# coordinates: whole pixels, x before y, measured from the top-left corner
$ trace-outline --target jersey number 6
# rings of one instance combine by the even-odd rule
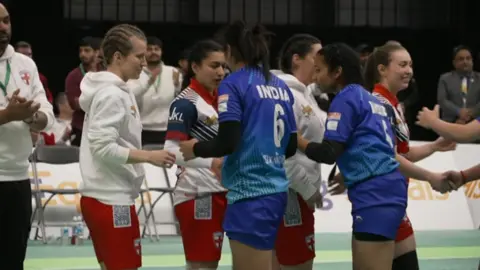
[[[387,124],[385,120],[382,120],[383,127],[387,142],[388,142],[391,148],[394,148],[393,140],[392,139],[388,132],[388,128]]]
[[[281,146],[281,142],[284,136],[285,130],[285,125],[283,120],[281,117],[285,115],[285,113],[283,107],[279,104],[275,104],[274,113],[274,128],[273,126],[274,132],[274,136],[275,146],[278,148],[282,147]]]

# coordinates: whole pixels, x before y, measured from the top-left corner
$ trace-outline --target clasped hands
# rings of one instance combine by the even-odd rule
[[[438,192],[443,193],[450,192],[456,190],[465,184],[465,180],[461,172],[455,171],[448,171],[443,173],[432,173],[432,175],[428,181],[433,189]]]
[[[33,115],[40,109],[40,104],[36,103],[32,100],[28,100],[23,97],[19,96],[20,90],[16,89],[10,98],[7,98],[8,104],[5,110],[7,114],[8,121],[24,121],[33,117]]]

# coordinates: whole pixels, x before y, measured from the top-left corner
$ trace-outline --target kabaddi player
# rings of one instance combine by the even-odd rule
[[[297,142],[295,117],[292,108],[294,97],[285,83],[269,72],[269,53],[266,30],[260,24],[250,29],[243,22],[237,21],[227,27],[223,34],[227,61],[233,72],[219,86],[218,110],[219,114],[219,129],[218,136],[212,140],[202,142],[190,141],[181,143],[181,150],[185,159],[229,156],[224,161],[222,172],[222,184],[228,189],[227,198],[228,203],[223,227],[230,241],[234,270],[271,270],[272,255],[278,230],[284,214],[287,201],[288,182],[284,167],[284,160],[296,153]]]
[[[215,173],[220,174],[222,159],[212,158],[199,158],[187,161],[183,160],[182,155],[179,151],[179,142],[194,138],[200,141],[207,141],[216,137],[218,131],[217,88],[224,76],[225,57],[222,45],[210,40],[197,42],[191,49],[188,59],[188,69],[185,79],[191,83],[183,90],[170,106],[170,114],[167,131],[165,149],[177,155],[176,163],[179,167],[177,174],[178,178],[174,194],[175,213],[180,226],[181,233],[188,270],[210,270],[217,269],[221,255],[224,231],[222,227],[226,206],[226,190],[221,184]]]
[[[465,125],[461,124],[448,123],[440,119],[439,114],[439,107],[437,104],[434,109],[430,110],[424,107],[418,114],[416,123],[422,127],[431,129],[443,137],[454,141],[463,143],[475,141],[480,138],[480,118],[478,118]],[[449,179],[458,187],[470,182],[480,179],[480,163],[466,170],[458,172],[449,172]]]
[[[146,40],[142,31],[131,25],[123,24],[114,27],[106,33],[102,48],[107,65],[107,71],[86,74],[81,84],[80,107],[86,113],[80,150],[80,168],[83,181],[81,188],[81,210],[91,235],[97,259],[102,269],[117,270],[138,269],[141,265],[141,244],[138,219],[134,204],[146,175],[142,163],[146,162],[159,166],[171,166],[175,161],[175,155],[163,150],[153,151],[141,151],[141,124],[136,102],[133,94],[126,83],[130,79],[137,79],[145,64]]]
[[[287,210],[284,216],[284,221],[281,223],[275,247],[275,252],[282,269],[311,270],[315,256],[315,241],[314,214],[316,206],[322,204],[322,196],[319,191],[321,183],[321,165],[305,156],[303,152],[297,151],[297,154],[285,162],[286,175],[290,181],[289,199],[287,205]],[[281,71],[276,71],[276,75],[288,85],[294,97],[294,110],[298,133],[309,141],[321,142],[325,131],[326,113],[319,108],[312,93],[312,87],[306,87],[313,83],[314,63],[315,56],[322,46],[318,38],[305,34],[296,34],[285,42],[280,52],[279,65]]]
[[[380,270],[391,269],[394,255],[394,241],[397,230],[405,214],[407,203],[407,182],[400,170],[417,179],[428,179],[434,188],[443,192],[449,190],[450,186],[443,175],[429,172],[410,163],[403,163],[401,167],[396,158],[393,132],[387,108],[382,105],[379,100],[362,87],[363,81],[362,71],[358,54],[344,43],[329,45],[321,49],[315,59],[316,81],[323,91],[337,93],[329,109],[323,143],[311,142],[307,144],[300,138],[300,146],[308,157],[319,162],[331,164],[336,161],[348,188],[348,196],[352,203],[353,235],[352,244],[353,268],[357,270]]]
[[[404,115],[403,108],[396,97],[399,92],[407,88],[412,78],[413,73],[412,66],[412,61],[408,51],[399,44],[391,43],[387,43],[386,45],[376,48],[367,61],[364,70],[367,89],[373,89],[373,95],[379,99],[384,105],[389,107],[388,111],[393,113],[392,117],[393,121],[394,132],[396,137],[396,151],[412,162],[420,161],[438,151],[450,151],[455,149],[456,144],[440,137],[436,141],[419,146],[410,146],[409,141],[410,133]],[[414,270],[419,268],[414,232],[410,220],[406,214],[397,232],[394,258],[392,269],[397,270],[409,269]]]

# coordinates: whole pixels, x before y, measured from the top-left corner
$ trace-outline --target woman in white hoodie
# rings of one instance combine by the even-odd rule
[[[86,112],[80,150],[80,167],[83,180],[81,188],[81,209],[92,238],[96,255],[102,269],[116,270],[138,269],[141,265],[141,249],[139,223],[134,204],[145,176],[142,163],[146,162],[159,166],[171,166],[175,161],[175,155],[165,151],[141,151],[141,132],[142,128],[135,98],[125,83],[130,79],[137,79],[145,64],[146,40],[143,32],[134,26],[123,24],[114,27],[107,32],[102,45],[105,61],[108,66],[106,71],[86,74],[80,86],[82,92],[79,101],[80,107]]]
[[[321,171],[320,164],[309,159],[304,153],[297,150],[296,155],[286,160],[285,164],[286,172],[291,184],[286,212],[278,233],[275,250],[278,261],[282,269],[311,270],[313,266],[313,260],[315,256],[314,212],[316,206],[321,204],[322,198],[319,190],[321,183]],[[320,41],[311,35],[297,34],[290,38],[283,46],[280,53],[279,66],[281,71],[272,71],[289,86],[295,99],[293,106],[299,135],[309,141],[322,142],[325,127],[326,113],[319,108],[312,93],[312,87],[307,86],[313,83],[314,65],[314,57],[322,47]]]

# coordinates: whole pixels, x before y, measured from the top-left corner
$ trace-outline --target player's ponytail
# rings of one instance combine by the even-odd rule
[[[252,67],[257,67],[261,65],[263,75],[267,81],[270,79],[270,62],[269,39],[273,34],[267,31],[264,26],[258,24],[251,28],[247,27],[243,21],[236,21],[224,29],[219,36],[226,48],[230,48],[231,56],[235,62],[242,62],[246,65]]]
[[[380,83],[381,78],[378,69],[379,65],[388,66],[391,60],[391,53],[398,50],[404,50],[404,48],[398,43],[391,42],[379,47],[375,48],[368,58],[365,65],[364,69],[364,73],[365,87],[368,91],[373,91],[375,84]]]

